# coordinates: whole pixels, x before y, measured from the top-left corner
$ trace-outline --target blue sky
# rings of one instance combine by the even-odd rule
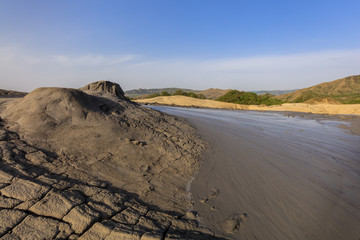
[[[79,87],[93,81],[104,79],[118,82],[126,90],[136,88],[177,87],[204,89],[212,87],[225,88],[235,88],[240,90],[283,89],[303,88],[322,82],[360,73],[360,1],[275,1],[254,0],[250,1],[211,0],[123,1],[65,1],[35,1],[1,0],[0,5],[0,88],[14,89],[28,91],[41,86]]]

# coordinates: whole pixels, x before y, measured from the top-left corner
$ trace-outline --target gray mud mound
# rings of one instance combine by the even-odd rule
[[[185,189],[186,184],[196,172],[200,165],[198,158],[205,144],[194,134],[194,130],[188,124],[173,117],[138,105],[126,100],[119,85],[106,82],[98,82],[90,85],[84,90],[57,88],[38,88],[21,99],[5,101],[0,110],[0,239],[7,239],[148,239],[220,239],[210,230],[199,225],[197,221],[188,217],[185,213],[190,204]]]
[[[197,171],[200,165],[199,156],[204,148],[204,144],[195,134],[193,128],[183,121],[176,118],[151,109],[145,108],[126,100],[119,85],[108,82],[101,81],[85,86],[83,90],[60,88],[39,88],[30,93],[23,98],[9,103],[1,114],[1,118],[5,119],[7,128],[12,131],[18,133],[21,139],[38,148],[43,149],[55,156],[57,166],[63,167],[64,174],[70,177],[77,178],[80,173],[108,182],[113,186],[135,193],[148,202],[166,209],[186,210],[190,204],[185,188],[187,182]],[[47,157],[30,153],[27,158],[37,164],[47,161]],[[79,171],[75,172],[66,170],[66,166],[70,166]]]

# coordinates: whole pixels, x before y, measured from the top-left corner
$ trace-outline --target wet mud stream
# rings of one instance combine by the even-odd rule
[[[152,107],[158,110],[187,119],[195,126],[203,139],[209,142],[209,147],[203,155],[203,165],[191,185],[191,192],[194,203],[193,210],[199,213],[200,221],[226,237],[233,239],[359,239],[360,232],[360,135],[350,134],[350,130],[340,129],[338,125],[351,125],[347,121],[312,117],[292,117],[282,113],[181,108],[169,107]]]

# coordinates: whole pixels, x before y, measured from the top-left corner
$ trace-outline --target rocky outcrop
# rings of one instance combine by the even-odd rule
[[[18,98],[23,97],[28,93],[22,92],[21,92],[9,90],[0,89],[0,98]]]
[[[97,92],[101,94],[104,94],[109,93],[114,95],[123,100],[126,100],[124,93],[122,89],[119,84],[108,81],[98,81],[87,85],[79,89],[86,91],[90,91]]]

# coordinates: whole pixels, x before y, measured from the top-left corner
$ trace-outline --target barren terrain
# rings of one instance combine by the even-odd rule
[[[191,126],[175,117],[142,107],[126,100],[119,85],[108,82],[96,82],[81,89],[51,88],[36,89],[23,98],[0,100],[0,107],[0,224],[0,238],[5,239],[172,239],[216,238],[211,230],[199,225],[196,214],[188,211],[192,206],[186,187],[200,166],[199,157],[205,146],[204,142],[198,138]]]

